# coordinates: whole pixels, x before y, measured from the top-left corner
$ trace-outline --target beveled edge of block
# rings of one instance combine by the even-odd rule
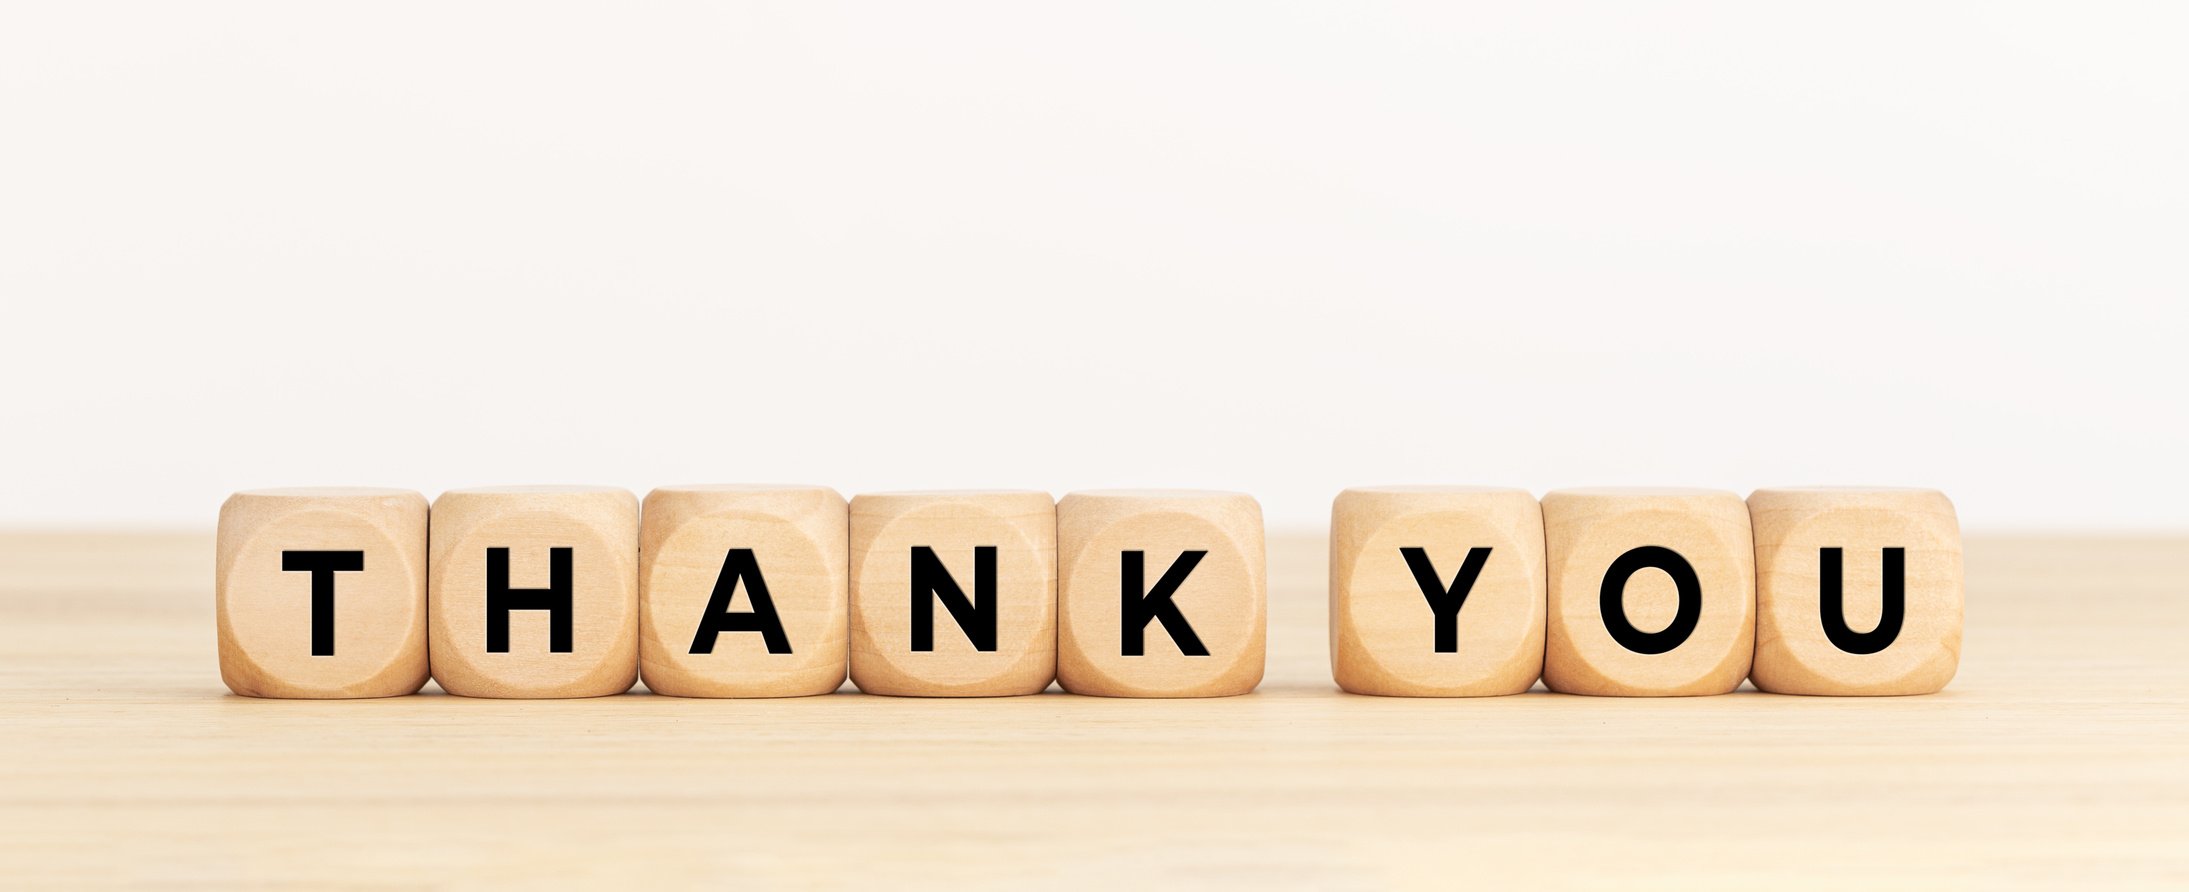
[[[1758,487],[1755,491],[1776,491],[1823,494],[1844,493],[1854,494],[1862,493],[1899,494],[1940,493],[1936,488],[1895,485],[1848,484],[1801,484],[1780,486]]]
[[[1239,499],[1254,500],[1253,496],[1245,492],[1224,490],[1179,488],[1111,488],[1105,489],[1073,490],[1063,497],[1094,501],[1118,500],[1123,501],[1231,501]]]
[[[691,484],[655,487],[640,500],[642,565],[650,565],[652,546],[659,546],[661,538],[699,517],[728,513],[776,516],[787,522],[803,525],[815,521],[841,523],[848,502],[832,487],[817,485],[758,484]]]
[[[467,520],[531,511],[581,510],[595,512],[611,501],[617,522],[629,521],[634,539],[633,562],[635,567],[637,529],[641,504],[639,498],[629,490],[618,487],[586,485],[540,485],[461,488],[444,491],[431,502],[431,521],[438,534],[446,521],[458,518]],[[441,536],[435,535],[432,549],[437,557],[442,551]]]
[[[1611,500],[1669,498],[1707,498],[1730,497],[1737,500],[1742,497],[1736,491],[1708,487],[1659,486],[1584,486],[1580,487],[1564,487],[1547,491],[1542,498],[1547,501],[1553,497],[1577,500]]]
[[[1053,512],[1058,500],[1047,490],[1017,489],[959,489],[955,490],[887,491],[855,494],[848,502],[849,513],[854,517],[888,517],[936,505],[960,504],[977,507],[984,512],[1011,514]]]
[[[1357,513],[1389,519],[1411,514],[1442,511],[1461,511],[1493,501],[1517,501],[1520,497],[1539,505],[1539,500],[1527,489],[1515,487],[1468,485],[1391,485],[1350,487],[1340,491],[1332,500],[1333,542],[1335,548],[1336,521],[1342,516]]]
[[[1166,511],[1202,515],[1221,525],[1252,525],[1258,541],[1265,535],[1262,506],[1254,496],[1243,492],[1214,490],[1160,489],[1107,489],[1069,492],[1057,502],[1060,568],[1072,562],[1066,555],[1075,551],[1067,542],[1080,536],[1089,535],[1123,518],[1142,513]]]
[[[458,496],[462,497],[481,496],[562,496],[601,495],[613,493],[630,494],[630,490],[617,486],[586,484],[526,484],[522,485],[503,485],[456,488],[443,491],[439,497]]]
[[[231,500],[242,498],[292,499],[299,500],[334,500],[358,498],[377,498],[415,495],[424,498],[417,490],[397,487],[355,486],[301,486],[246,489],[237,491],[230,496]]]
[[[1945,492],[1932,488],[1892,486],[1782,486],[1757,488],[1745,499],[1752,511],[1770,512],[1808,506],[1824,508],[1851,507],[1875,507],[1956,517],[1956,508]]]
[[[1570,523],[1583,522],[1593,516],[1651,502],[1683,503],[1690,507],[1725,513],[1728,517],[1737,512],[1744,527],[1748,525],[1749,503],[1738,493],[1730,490],[1684,487],[1579,487],[1557,489],[1546,492],[1539,500],[1548,535]]]
[[[1251,661],[1251,671],[1245,669],[1249,664],[1245,654],[1219,685],[1212,685],[1206,690],[1185,691],[1145,688],[1119,683],[1105,677],[1076,679],[1071,683],[1065,683],[1061,667],[1057,683],[1064,693],[1074,696],[1137,700],[1187,700],[1214,699],[1252,695],[1258,690],[1266,674],[1266,648],[1261,659]]]
[[[818,491],[837,492],[834,488],[818,484],[763,483],[698,483],[654,486],[648,493],[689,494],[761,494],[813,492]]]
[[[1474,494],[1530,492],[1527,488],[1492,485],[1467,484],[1387,484],[1346,487],[1340,494],[1353,492],[1369,494],[1410,495]]]
[[[417,512],[422,523],[430,523],[430,505],[421,492],[409,489],[369,487],[296,487],[237,491],[228,497],[219,510],[216,526],[216,595],[225,590],[225,579],[234,561],[241,537],[272,521],[274,512],[308,506],[373,518],[393,508]]]

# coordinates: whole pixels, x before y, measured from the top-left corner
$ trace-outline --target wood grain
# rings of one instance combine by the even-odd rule
[[[222,504],[217,532],[216,605],[221,674],[228,687],[240,695],[292,699],[347,699],[411,695],[419,691],[429,678],[427,611],[428,504],[422,494],[407,490],[347,487],[248,490],[234,494]],[[321,655],[312,628],[322,605],[317,604],[320,573],[289,569],[292,556],[311,561],[355,561],[354,566],[325,574],[334,595],[324,607],[330,634]]]
[[[1255,695],[1213,700],[1122,700],[1061,695],[983,700],[910,700],[850,694],[771,701],[687,700],[639,694],[580,701],[477,701],[436,694],[353,702],[266,701],[228,695],[215,671],[211,537],[27,534],[0,535],[0,874],[7,886],[166,885],[208,888],[479,885],[1103,885],[1153,881],[1200,886],[1843,886],[2177,886],[2189,881],[2189,578],[2189,539],[1968,539],[1968,621],[1962,672],[1942,694],[1904,698],[1802,698],[1742,691],[1721,697],[1628,700],[1544,694],[1460,700],[1384,699],[1337,693],[1326,652],[1324,544],[1319,536],[1272,540],[1268,679]]]
[[[1749,674],[1754,650],[1754,551],[1749,513],[1738,494],[1717,489],[1603,487],[1553,490],[1542,498],[1548,578],[1546,639],[1543,684],[1552,691],[1609,696],[1718,696],[1737,690]],[[1665,632],[1678,646],[1661,654],[1615,639],[1609,629],[1618,621],[1630,631],[1670,629],[1685,602],[1699,608],[1684,633]],[[1684,570],[1695,597],[1685,598],[1667,569]],[[1651,552],[1663,557],[1640,562],[1644,570],[1618,569],[1622,561]]]
[[[1883,487],[1788,487],[1755,490],[1748,498],[1756,553],[1756,644],[1750,681],[1757,689],[1773,693],[1820,695],[1906,695],[1935,693],[1948,685],[1957,670],[1964,618],[1964,575],[1958,516],[1946,494],[1933,490]],[[1884,646],[1858,645],[1853,653],[1832,638],[1825,621],[1827,607],[1843,635],[1876,632]],[[1890,577],[1898,588],[1887,625],[1887,561],[1897,561]],[[1828,552],[1837,566],[1831,601],[1824,596]]]
[[[1057,686],[1070,693],[1123,698],[1199,698],[1235,696],[1254,691],[1266,675],[1267,627],[1267,540],[1259,502],[1244,493],[1197,490],[1106,489],[1069,492],[1057,503],[1057,540],[1059,557]],[[1168,602],[1162,622],[1146,607]],[[1126,602],[1137,606],[1130,619],[1119,612]],[[1136,645],[1125,633],[1129,628],[1139,637]]]
[[[1344,691],[1389,696],[1502,696],[1526,692],[1540,680],[1544,663],[1547,602],[1544,530],[1538,498],[1523,489],[1464,486],[1384,486],[1345,489],[1334,501],[1331,519],[1329,595],[1331,664],[1334,680]],[[1432,606],[1429,592],[1436,592],[1443,609]]]
[[[833,489],[819,486],[706,484],[657,487],[644,498],[639,548],[639,672],[650,690],[687,697],[779,697],[827,694],[839,688],[847,676],[847,512],[845,499]],[[751,618],[755,624],[732,632],[704,620],[711,615]],[[769,634],[751,628],[773,624],[781,640],[771,643]],[[732,549],[748,549],[748,563],[732,562]]]
[[[638,680],[638,553],[639,502],[632,493],[616,487],[543,485],[446,490],[433,501],[430,523],[429,598],[429,658],[435,683],[452,694],[496,698],[562,698],[616,695],[629,691]],[[499,559],[508,591],[540,592],[506,613],[506,648],[490,651],[490,583]],[[562,587],[572,602],[564,620],[568,640],[561,651],[552,650],[552,612],[543,589]],[[551,561],[562,554],[560,569]]]
[[[1055,499],[1046,491],[945,491],[933,492],[861,493],[850,504],[850,679],[863,693],[936,697],[1031,695],[1047,689],[1056,677],[1057,591]],[[993,612],[987,625],[990,649],[982,652],[933,590],[940,580],[915,586],[914,549],[926,548],[965,604],[986,604]],[[915,603],[929,609],[929,650],[914,651]],[[989,548],[992,592],[981,595],[976,551]]]

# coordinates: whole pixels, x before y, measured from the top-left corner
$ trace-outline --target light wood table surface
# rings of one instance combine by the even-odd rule
[[[216,888],[599,884],[862,886],[1219,885],[1335,888],[1637,885],[1764,888],[1866,884],[1930,887],[2189,885],[2189,539],[1974,539],[1968,543],[1967,647],[1959,678],[1941,695],[1895,699],[1777,697],[1753,692],[1680,700],[1589,699],[1540,693],[1480,700],[1398,700],[1341,695],[1328,680],[1321,537],[1276,538],[1271,545],[1270,673],[1258,694],[1202,702],[1109,700],[1055,694],[1004,700],[921,700],[839,695],[776,701],[687,700],[640,694],[581,701],[484,701],[429,694],[385,701],[283,702],[228,696],[215,670],[210,536],[0,534],[0,886],[162,885]]]

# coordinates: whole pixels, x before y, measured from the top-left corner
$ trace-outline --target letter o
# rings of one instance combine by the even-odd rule
[[[1605,627],[1615,641],[1630,651],[1649,655],[1662,654],[1676,649],[1690,637],[1699,622],[1702,596],[1699,578],[1690,564],[1677,552],[1661,546],[1641,546],[1628,551],[1612,562],[1603,579],[1600,594],[1600,608]],[[1638,571],[1650,568],[1662,570],[1670,576],[1677,589],[1678,601],[1676,615],[1667,627],[1657,632],[1643,632],[1632,625],[1625,612],[1623,595],[1628,581]]]

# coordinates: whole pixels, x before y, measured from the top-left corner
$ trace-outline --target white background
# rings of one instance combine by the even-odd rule
[[[438,489],[509,482],[821,481],[842,489],[1192,485],[1257,493],[1273,526],[1319,525],[1343,485],[1386,482],[1679,483],[1742,489],[1782,483],[1871,482],[1938,486],[1956,498],[1969,529],[2185,529],[2184,339],[2189,323],[2189,8],[2179,4],[1352,4],[820,4],[13,4],[0,22],[0,525],[207,525],[231,489],[350,481]]]

